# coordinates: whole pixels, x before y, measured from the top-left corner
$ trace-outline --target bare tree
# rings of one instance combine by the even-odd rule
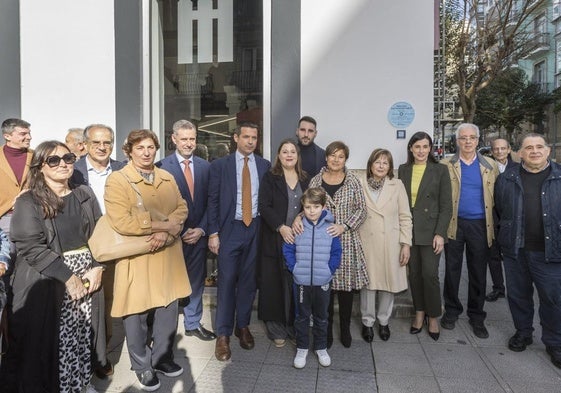
[[[547,4],[547,0],[443,0],[445,13],[444,18],[446,25],[446,74],[448,82],[457,85],[459,103],[463,113],[464,121],[472,123],[476,110],[476,99],[479,92],[490,84],[502,70],[518,61],[533,49],[535,36],[531,28],[531,23],[536,12]]]

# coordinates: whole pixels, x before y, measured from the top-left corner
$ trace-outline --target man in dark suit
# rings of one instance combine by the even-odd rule
[[[309,180],[318,173],[322,167],[326,166],[326,159],[325,150],[314,143],[315,138],[317,135],[317,123],[315,119],[309,116],[303,116],[299,121],[296,133],[298,140],[298,145],[300,149],[302,164],[302,168],[308,175]]]
[[[95,194],[102,211],[105,215],[104,194],[105,182],[111,173],[122,168],[124,164],[110,158],[113,149],[114,139],[114,132],[109,126],[98,124],[91,124],[84,129],[84,135],[87,154],[74,163],[74,170],[71,180],[75,185],[83,184],[91,187]],[[105,270],[102,277],[102,290],[97,291],[92,298],[92,327],[94,331],[92,358],[92,365],[97,376],[102,379],[113,374],[113,368],[110,362],[106,357],[106,345],[112,334],[112,320],[110,313],[113,296],[113,286],[115,265],[112,261],[104,263]]]
[[[217,338],[213,332],[206,329],[200,323],[203,311],[202,298],[206,274],[207,236],[207,214],[209,163],[205,160],[193,154],[197,146],[197,133],[195,125],[186,120],[179,120],[173,124],[172,141],[176,147],[176,151],[156,164],[156,166],[168,171],[174,176],[180,191],[188,206],[189,213],[181,235],[183,243],[183,253],[192,290],[188,304],[183,308],[184,317],[185,335],[194,336],[206,342]]]
[[[502,257],[501,251],[497,241],[498,229],[497,225],[498,221],[495,216],[495,239],[490,249],[490,255],[488,263],[492,282],[492,291],[486,295],[486,301],[493,302],[505,297],[505,287],[503,274]],[[500,173],[503,173],[507,169],[518,164],[511,159],[511,147],[508,141],[501,138],[497,138],[491,142],[491,153],[497,164]]]
[[[234,139],[236,146],[236,152],[212,162],[210,172],[208,209],[209,249],[218,255],[218,277],[216,323],[217,340],[215,350],[215,357],[221,361],[228,360],[231,356],[229,343],[232,332],[239,338],[241,348],[252,349],[255,341],[248,328],[250,321],[252,306],[256,291],[256,270],[257,240],[260,221],[257,202],[260,181],[270,167],[270,162],[254,154],[258,141],[258,126],[252,123],[243,123],[235,130]]]

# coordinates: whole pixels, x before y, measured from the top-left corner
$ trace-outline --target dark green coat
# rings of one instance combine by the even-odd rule
[[[452,214],[451,184],[448,170],[446,166],[435,163],[428,162],[418,190],[415,207],[411,209],[413,220],[413,245],[432,245],[433,239],[436,234],[442,236],[447,242],[447,232]],[[413,164],[402,164],[398,170],[398,176],[404,184],[408,197],[411,206],[411,185]]]

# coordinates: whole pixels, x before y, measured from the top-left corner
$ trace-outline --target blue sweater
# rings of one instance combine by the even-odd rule
[[[334,221],[333,217],[329,211],[324,210],[317,224],[315,225],[307,219],[303,220],[304,231],[301,235],[297,235],[294,244],[283,244],[283,252],[288,269],[293,273],[294,283],[301,285],[307,285],[320,286],[330,282],[334,273],[339,266],[341,259],[342,252],[341,243],[339,237],[333,238],[327,233],[327,229]]]

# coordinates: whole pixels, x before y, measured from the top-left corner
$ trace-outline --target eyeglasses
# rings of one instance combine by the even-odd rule
[[[469,141],[473,142],[478,140],[478,137],[474,136],[471,136],[467,137],[460,137],[456,139],[461,142],[465,142]]]
[[[90,144],[93,147],[98,147],[103,146],[101,147],[107,148],[111,147],[113,144],[113,142],[111,141],[90,141],[86,143]]]
[[[73,153],[67,153],[62,156],[62,157],[54,155],[53,156],[49,156],[45,159],[45,163],[51,168],[53,168],[59,166],[62,159],[67,165],[74,164],[76,161],[76,155]]]

